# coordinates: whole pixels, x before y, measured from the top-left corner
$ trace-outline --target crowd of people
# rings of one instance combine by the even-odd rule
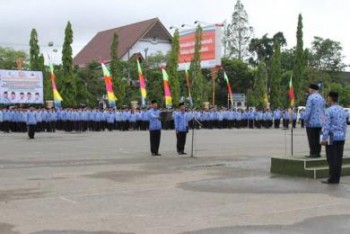
[[[32,107],[28,109],[20,108],[8,108],[0,109],[0,129],[6,133],[13,132],[28,132],[29,139],[34,139],[35,132],[54,132],[58,130],[69,132],[75,132],[115,130],[125,131],[134,130],[150,130],[150,145],[152,156],[159,156],[159,147],[162,129],[175,129],[177,138],[177,150],[179,155],[185,154],[184,149],[186,141],[186,136],[190,128],[221,129],[244,128],[280,128],[281,122],[284,128],[295,128],[297,123],[297,113],[292,109],[283,110],[279,109],[272,111],[268,109],[264,110],[257,110],[250,108],[246,110],[241,109],[235,110],[222,109],[186,110],[184,103],[180,103],[177,110],[159,110],[157,102],[153,100],[149,109],[116,109],[112,108],[104,109],[92,109],[86,108],[74,109],[70,108],[60,109],[36,109]],[[300,127],[306,127],[310,153],[307,157],[316,158],[321,157],[321,145],[325,145],[327,158],[330,170],[329,178],[323,182],[334,184],[339,183],[341,172],[343,153],[346,135],[348,113],[338,104],[338,92],[329,92],[327,100],[330,107],[325,110],[325,101],[318,91],[320,86],[310,83],[309,90],[310,94],[307,100],[306,109],[299,113]]]
[[[149,118],[147,109],[115,109],[111,108],[103,109],[95,109],[83,108],[75,109],[71,108],[57,109],[50,109],[42,108],[38,109],[28,108],[4,108],[0,110],[0,130],[6,133],[13,132],[27,132],[28,113],[33,111],[35,114],[37,132],[54,132],[57,130],[69,132],[75,131],[77,132],[115,130],[124,131],[135,130],[146,131],[149,127]],[[223,109],[195,110],[185,110],[188,114],[189,128],[193,127],[193,118],[201,123],[201,127],[205,129],[220,129],[243,128],[280,128],[281,123],[284,128],[288,128],[292,119],[291,125],[296,128],[297,119],[297,115],[295,111],[283,110],[277,109],[273,111],[267,110],[263,111],[251,109],[245,110],[231,110]],[[163,117],[161,121],[163,130],[174,129],[174,116],[178,109],[173,110],[161,110]],[[304,127],[303,120],[303,111],[300,115],[301,127]]]

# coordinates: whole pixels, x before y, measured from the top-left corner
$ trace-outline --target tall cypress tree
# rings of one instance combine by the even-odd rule
[[[71,44],[73,43],[73,32],[72,27],[70,22],[68,21],[65,31],[65,37],[62,52],[62,73],[63,77],[61,77],[61,91],[62,97],[64,100],[65,105],[72,106],[76,106],[76,93],[77,89],[76,85],[76,81],[73,68],[74,64],[73,65],[72,50]]]
[[[267,74],[266,67],[265,63],[262,61],[260,61],[258,68],[257,75],[256,73],[256,78],[254,90],[255,101],[256,107],[262,109],[264,108],[266,103],[265,104],[266,90]]]
[[[303,25],[302,21],[303,19],[301,14],[300,13],[298,18],[297,35],[296,33],[297,38],[296,53],[295,61],[293,69],[293,76],[294,88],[296,96],[297,102],[301,103],[300,102],[302,99],[303,91],[302,93],[304,83],[303,79],[305,70],[306,68],[306,64],[305,55],[303,47]]]
[[[179,74],[177,70],[178,69],[179,49],[179,33],[178,29],[176,29],[173,36],[172,41],[171,51],[168,58],[168,62],[167,67],[169,78],[170,87],[172,95],[173,105],[177,106],[179,102],[180,96],[180,81]]]
[[[42,71],[44,63],[41,58],[42,55],[40,55],[40,48],[38,42],[38,35],[36,29],[32,29],[30,37],[30,43],[29,41],[30,47],[30,55],[29,59],[30,65],[30,70],[37,71]]]
[[[119,105],[123,105],[125,100],[125,94],[126,96],[125,90],[126,86],[124,82],[122,81],[121,66],[118,54],[119,38],[118,34],[114,33],[112,42],[111,47],[111,60],[110,67],[112,78],[112,80],[114,88]]]
[[[202,36],[202,29],[200,25],[198,25],[196,29],[195,38],[195,42],[194,55],[190,65],[190,73],[192,81],[192,94],[193,102],[195,107],[199,107],[202,106],[203,101],[207,101],[207,97],[205,83],[203,75],[201,69],[201,60],[200,55]]]
[[[38,43],[38,35],[36,29],[33,28],[31,31],[29,44],[30,46],[30,52],[29,56],[30,68],[32,70],[37,70],[37,65],[39,57],[40,49]]]
[[[273,55],[271,60],[270,79],[270,100],[271,106],[272,108],[276,108],[281,107],[282,102],[281,101],[281,56],[280,45],[275,39],[274,46],[274,50]]]

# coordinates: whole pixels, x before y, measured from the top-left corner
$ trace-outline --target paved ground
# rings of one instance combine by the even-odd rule
[[[290,151],[289,145],[290,139],[289,132],[281,130],[199,130],[194,145],[196,158],[180,157],[175,154],[174,131],[163,131],[161,148],[162,158],[156,158],[149,156],[148,132],[116,132],[74,134],[58,133],[52,134],[38,133],[35,140],[28,140],[25,134],[0,134],[0,234],[101,234],[124,233],[301,233],[350,233],[350,177],[345,177],[339,186],[322,185],[318,180],[277,176],[269,173],[270,157],[288,155]],[[306,136],[303,130],[296,130],[295,135],[295,153],[301,155],[307,154]],[[345,156],[350,154],[350,144],[346,144]]]

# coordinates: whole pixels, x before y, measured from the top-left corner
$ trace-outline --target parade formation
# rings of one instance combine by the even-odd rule
[[[10,109],[0,109],[0,130],[6,133],[15,132],[27,132],[28,116],[34,111],[36,118],[37,132],[54,132],[57,130],[68,132],[103,131],[107,130],[111,131],[115,130],[124,131],[144,131],[149,129],[149,109],[119,109],[111,108],[101,109],[97,108],[93,109],[89,108],[62,108],[58,109],[36,108],[14,108]],[[219,109],[212,108],[203,110],[191,109],[186,109],[187,116],[189,127],[193,127],[192,121],[194,118],[202,124],[201,128],[208,129],[256,128],[279,128],[281,127],[288,128],[291,119],[290,110],[285,110],[277,109],[273,111],[269,110],[256,110],[252,108],[247,110],[240,109],[234,110],[229,110],[225,108]],[[173,110],[161,109],[161,112],[167,114],[170,118],[165,118],[161,120],[162,130],[175,129],[174,116],[180,111],[177,109]],[[292,113],[292,126],[295,128],[297,124],[297,114],[294,110]],[[301,111],[299,119],[300,126],[304,128],[303,119],[304,111]]]

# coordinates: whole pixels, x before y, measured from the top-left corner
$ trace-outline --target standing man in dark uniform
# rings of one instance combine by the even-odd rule
[[[321,123],[321,119],[325,117],[324,112],[325,102],[322,96],[318,93],[319,86],[315,84],[310,84],[309,89],[310,94],[307,100],[306,108],[304,118],[304,122],[305,122],[309,145],[310,151],[310,155],[307,157],[315,158],[320,157],[321,149],[321,145],[319,140],[322,126]]]
[[[31,107],[29,111],[27,113],[26,117],[26,121],[28,129],[28,135],[30,139],[34,139],[35,132],[37,123],[37,114],[39,114],[35,111],[34,107]]]
[[[325,121],[322,121],[323,126],[321,144],[326,146],[326,153],[327,159],[329,166],[329,178],[321,182],[331,184],[338,184],[340,180],[341,174],[343,156],[344,146],[345,141],[346,137],[347,122],[346,120],[347,114],[342,107],[338,105],[338,92],[329,92],[328,98],[327,102],[331,105],[326,111]]]
[[[150,139],[150,143],[152,156],[161,156],[161,154],[159,154],[159,149],[161,134],[161,128],[162,128],[160,119],[161,119],[160,115],[160,111],[158,109],[158,104],[156,100],[152,100],[151,104],[153,104],[151,108],[148,112],[149,125]]]
[[[184,103],[180,103],[179,105],[179,109],[174,116],[174,120],[176,133],[177,141],[177,151],[179,155],[185,155],[186,153],[184,152],[186,140],[186,136],[188,132],[188,114],[186,111],[186,109]]]

